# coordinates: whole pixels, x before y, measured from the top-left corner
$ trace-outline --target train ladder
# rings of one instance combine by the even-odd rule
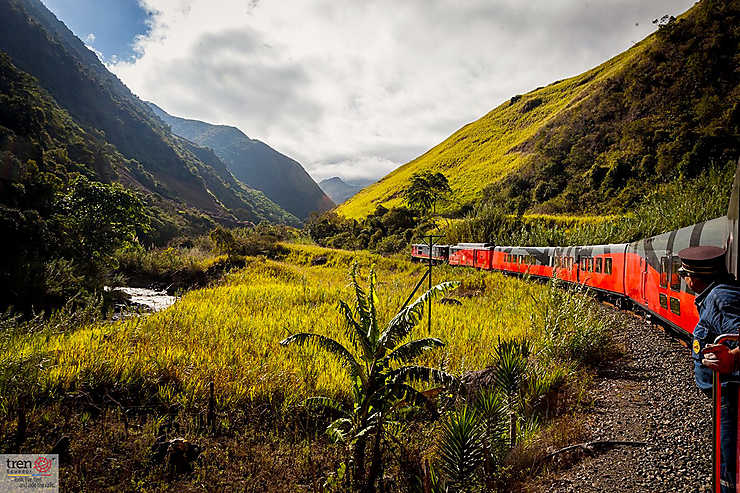
[[[713,466],[712,473],[712,491],[715,493],[721,492],[721,417],[721,405],[722,389],[719,372],[715,371],[713,375],[712,397],[713,401],[712,412],[713,436],[712,459]],[[739,342],[740,335],[736,334],[724,334],[717,337],[713,343],[719,344],[731,341]],[[740,484],[740,450],[736,450],[736,463],[735,492]],[[740,445],[740,433],[737,437],[736,447]],[[738,422],[740,424],[740,406],[738,406]]]

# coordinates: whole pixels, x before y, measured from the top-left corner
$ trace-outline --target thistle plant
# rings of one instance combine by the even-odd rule
[[[296,333],[280,342],[284,347],[292,344],[317,346],[335,357],[351,378],[353,403],[351,409],[339,402],[326,397],[314,397],[306,400],[306,407],[329,409],[340,416],[326,428],[330,437],[347,444],[351,459],[352,485],[355,490],[373,491],[382,466],[383,439],[387,429],[393,425],[393,419],[402,409],[428,403],[426,397],[412,386],[413,382],[448,384],[454,383],[454,378],[442,370],[412,364],[424,352],[445,346],[441,340],[433,337],[413,340],[406,340],[421,319],[425,304],[457,286],[457,282],[447,282],[436,285],[401,310],[382,328],[377,316],[378,300],[376,290],[377,282],[374,265],[370,270],[367,293],[357,280],[357,263],[351,268],[351,282],[355,296],[354,308],[344,301],[339,301],[338,308],[344,319],[344,330],[352,346],[351,350],[332,338],[313,333]],[[369,440],[371,444],[372,459],[366,476],[365,455]]]

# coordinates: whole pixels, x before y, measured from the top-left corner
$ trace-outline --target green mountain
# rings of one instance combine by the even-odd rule
[[[621,213],[661,183],[699,175],[712,165],[722,166],[737,159],[740,147],[740,0],[702,0],[679,18],[661,23],[657,31],[625,52],[587,72],[511,98],[476,121],[465,126],[428,152],[399,168],[338,207],[340,215],[356,218],[365,216],[381,204],[387,207],[400,204],[412,174],[425,170],[446,174],[455,196],[446,208],[453,213],[485,200],[507,205],[511,212],[574,213]]]
[[[347,200],[365,187],[362,185],[351,184],[344,181],[339,177],[331,177],[320,182],[319,185],[321,188],[335,203],[340,204]]]
[[[199,145],[210,148],[223,161],[234,176],[247,185],[264,192],[267,197],[297,217],[305,219],[312,212],[323,212],[335,206],[298,162],[278,152],[259,140],[251,139],[236,127],[210,124],[202,121],[181,118],[170,115],[153,103],[149,102],[149,106],[159,118],[169,126],[174,134],[185,138]]]
[[[298,220],[258,191],[239,183],[215,155],[171,133],[144,103],[131,93],[121,81],[111,74],[90,50],[38,0],[0,0],[0,51],[7,53],[17,70],[31,74],[59,108],[67,113],[73,122],[99,145],[113,150],[122,156],[121,164],[96,171],[95,180],[120,182],[145,194],[150,204],[159,204],[162,232],[160,239],[176,234],[181,226],[186,226],[185,230],[202,231],[213,223],[236,224],[242,221],[267,221],[299,224]]]

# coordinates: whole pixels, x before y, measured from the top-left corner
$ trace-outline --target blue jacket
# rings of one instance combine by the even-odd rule
[[[712,388],[712,371],[701,364],[702,356],[699,352],[708,344],[712,344],[717,336],[729,333],[738,334],[740,327],[740,286],[734,281],[725,281],[712,284],[694,299],[700,317],[693,334],[692,356],[694,360],[694,370],[697,386],[705,391]],[[727,345],[735,347],[735,343]]]

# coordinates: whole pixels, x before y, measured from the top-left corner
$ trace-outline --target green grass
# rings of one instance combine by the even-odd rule
[[[139,394],[154,393],[165,403],[192,409],[203,403],[208,383],[214,380],[219,408],[234,408],[257,402],[275,402],[276,406],[296,404],[309,395],[326,395],[345,399],[350,385],[336,362],[317,349],[285,350],[277,344],[291,332],[312,331],[346,341],[336,304],[338,299],[352,299],[348,287],[348,266],[357,258],[365,272],[372,261],[377,262],[381,319],[388,320],[404,302],[424,268],[399,258],[377,258],[368,254],[294,245],[283,262],[251,258],[246,267],[228,275],[220,285],[186,293],[175,305],[163,312],[113,323],[99,322],[67,332],[51,333],[47,331],[6,340],[0,359],[2,368],[22,367],[25,361],[45,362],[25,381],[40,400],[84,389],[116,388]],[[486,367],[491,363],[491,349],[499,338],[536,336],[539,329],[532,324],[532,316],[549,287],[504,277],[500,274],[442,267],[434,270],[435,282],[458,279],[464,284],[458,297],[463,306],[436,305],[431,329],[424,324],[413,334],[418,338],[433,336],[448,342],[446,348],[427,357],[424,363],[444,367],[457,374]],[[310,266],[311,260],[319,256],[328,257],[325,266]],[[1,400],[18,397],[5,387]]]
[[[289,252],[279,261],[247,256],[245,264],[207,288],[187,292],[175,305],[159,313],[114,322],[95,320],[96,308],[76,315],[60,313],[46,322],[40,317],[26,323],[9,316],[0,317],[0,450],[15,449],[18,414],[25,414],[28,428],[21,451],[49,450],[61,434],[72,437],[72,464],[62,468],[62,480],[75,489],[138,488],[149,483],[153,491],[206,489],[219,490],[242,481],[258,482],[261,490],[294,491],[297,486],[325,480],[338,466],[342,447],[330,444],[323,434],[327,417],[308,415],[302,405],[303,398],[319,395],[350,401],[351,387],[344,370],[327,353],[312,346],[284,348],[278,344],[291,332],[307,331],[330,336],[349,346],[337,307],[338,299],[353,300],[348,268],[357,260],[364,276],[374,262],[378,276],[379,317],[382,324],[395,314],[425,269],[401,256],[385,257],[307,245],[283,244]],[[533,345],[524,397],[522,443],[529,447],[544,436],[554,409],[579,409],[588,380],[587,366],[609,349],[608,330],[619,322],[577,291],[486,272],[440,266],[434,268],[434,283],[456,279],[462,284],[452,295],[462,306],[435,303],[432,328],[424,321],[411,334],[412,338],[439,337],[448,345],[425,355],[419,364],[441,368],[459,376],[495,362],[494,348],[503,340],[527,338]],[[440,421],[424,415],[410,419],[399,437],[410,462],[401,462],[389,451],[387,473],[396,479],[422,474],[413,457],[434,457]],[[182,436],[205,447],[192,475],[177,476],[175,486],[163,465],[151,463],[151,444],[159,435]],[[210,381],[215,383],[215,425],[206,425]],[[181,262],[164,257],[152,259],[154,270]],[[115,469],[93,459],[101,455],[109,458]]]

